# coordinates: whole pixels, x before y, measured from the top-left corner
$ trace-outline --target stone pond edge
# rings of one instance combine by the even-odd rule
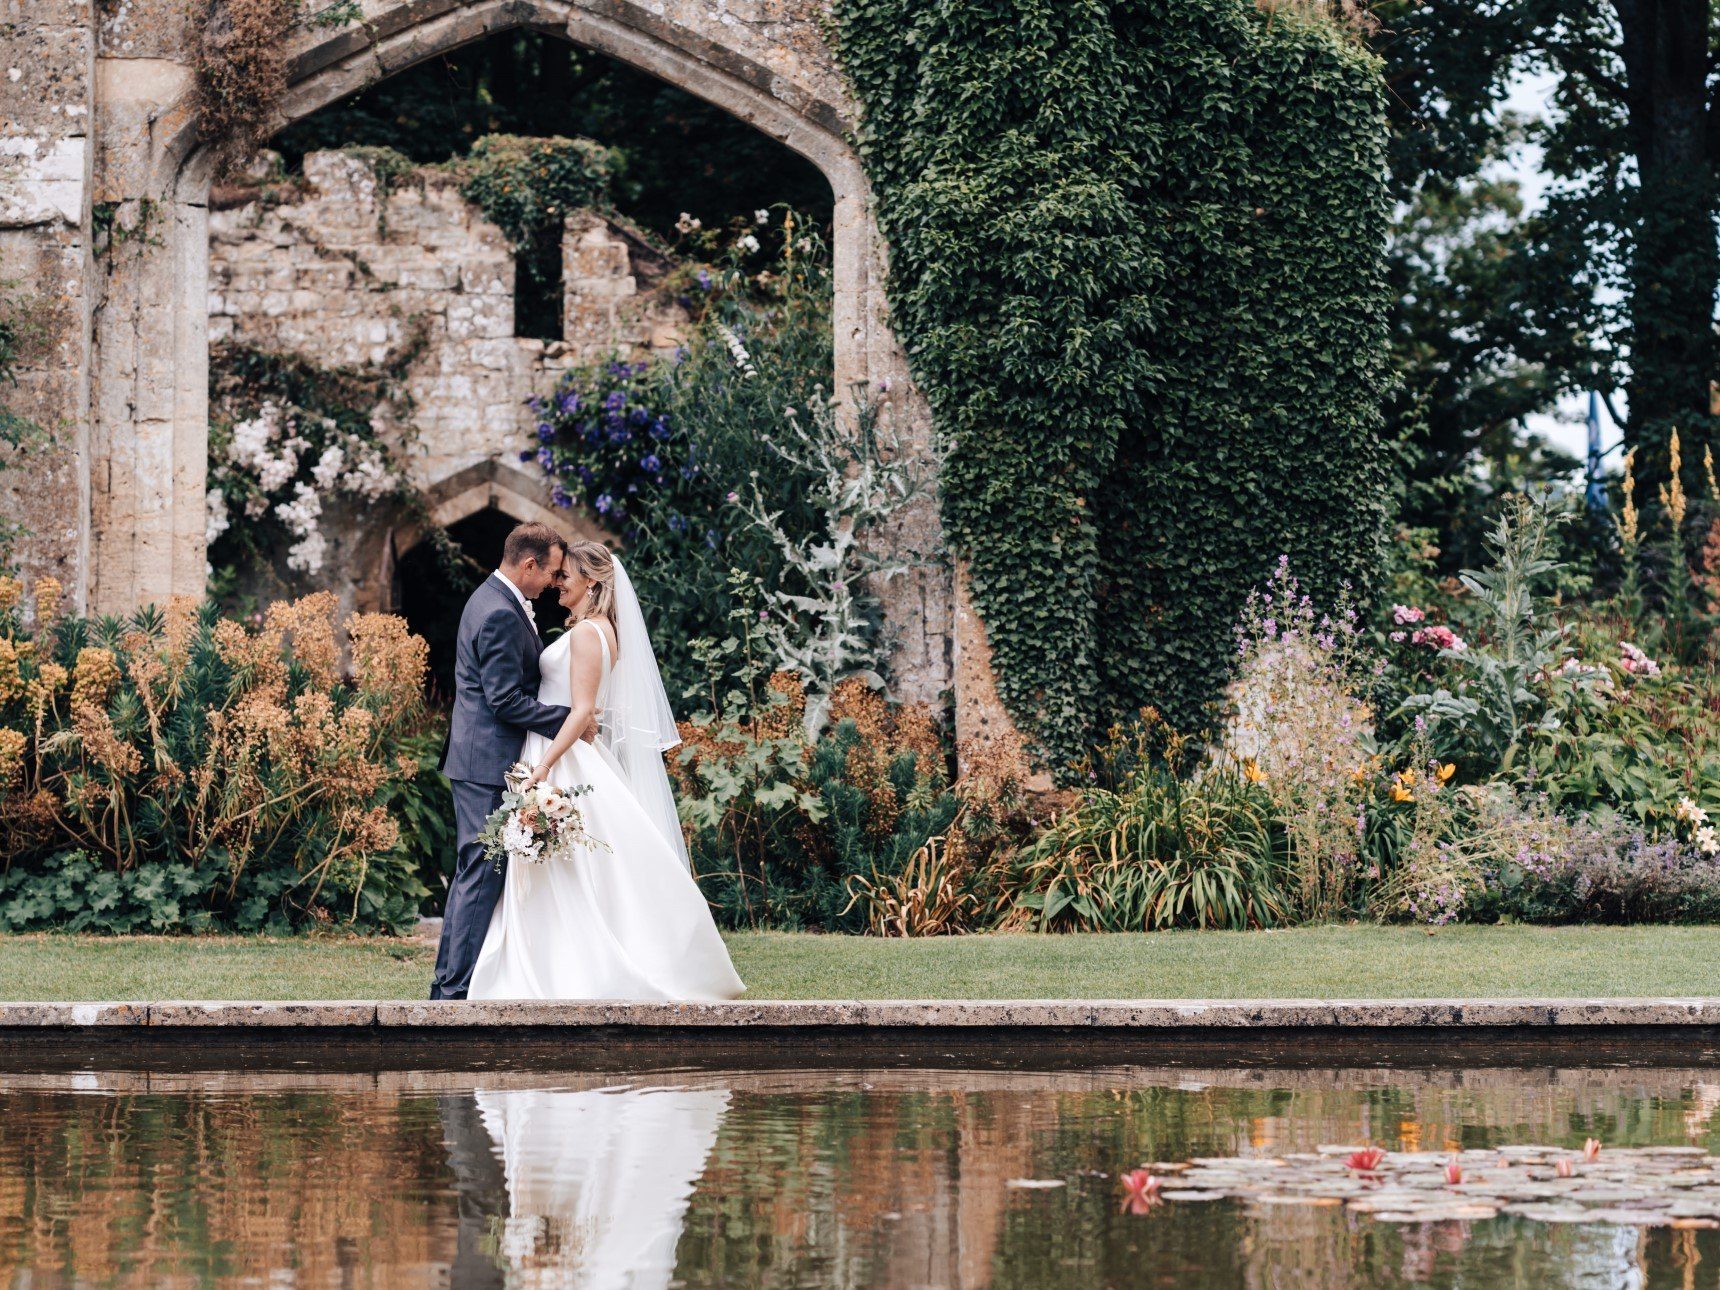
[[[922,1030],[979,1028],[1161,1030],[1387,1028],[1442,1029],[1666,1026],[1671,1027],[1720,1026],[1720,998],[1288,1000],[941,1001],[929,1000],[727,1002],[723,1003],[308,1001],[282,1002],[0,1002],[0,1030],[79,1030],[100,1027],[192,1028],[237,1031],[295,1028],[425,1031],[453,1028],[714,1028],[768,1032],[799,1028]]]

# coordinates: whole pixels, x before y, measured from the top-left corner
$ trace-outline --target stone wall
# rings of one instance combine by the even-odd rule
[[[48,441],[0,473],[0,513],[27,531],[15,554],[25,568],[57,577],[78,604],[87,595],[89,555],[91,314],[101,286],[91,254],[90,141],[96,69],[91,0],[0,0],[0,315],[22,326],[30,342],[20,356],[19,385],[0,392],[9,410],[40,423],[49,433]]]
[[[360,156],[329,150],[305,157],[302,186],[270,187],[270,197],[211,212],[208,313],[211,344],[229,340],[272,351],[294,353],[324,367],[381,367],[415,352],[404,373],[416,433],[405,458],[414,480],[425,491],[474,463],[516,451],[530,442],[524,400],[553,386],[562,371],[620,349],[639,355],[679,344],[688,318],[673,301],[639,291],[635,263],[649,252],[598,216],[585,211],[570,216],[564,241],[563,342],[514,337],[516,263],[501,231],[460,195],[452,179],[431,168],[396,177],[387,196],[380,194],[374,168]]]
[[[386,402],[376,411],[414,485],[429,497],[451,500],[477,467],[501,468],[535,443],[525,402],[533,393],[547,393],[568,368],[621,351],[637,358],[681,343],[688,316],[673,300],[638,285],[664,276],[666,261],[592,211],[569,215],[563,241],[562,341],[515,337],[516,265],[503,233],[460,194],[453,179],[431,167],[396,176],[385,190],[363,155],[327,150],[306,156],[301,180],[246,190],[223,189],[210,218],[208,333],[211,344],[234,342],[272,352],[293,354],[323,368],[398,369],[411,425],[395,425]],[[393,514],[356,513],[328,532],[335,544],[323,576],[346,604],[370,610],[392,608],[388,571],[415,534]],[[516,470],[513,485],[547,509],[547,487],[531,474]]]
[[[0,280],[23,281],[48,323],[40,356],[8,403],[52,427],[56,445],[21,472],[0,472],[0,506],[35,530],[22,552],[26,571],[58,573],[80,607],[113,612],[204,588],[211,156],[197,104],[192,4],[164,0],[0,0]],[[286,41],[287,91],[272,107],[276,129],[416,63],[493,34],[530,27],[615,58],[721,107],[814,162],[833,191],[834,356],[837,389],[863,382],[916,451],[930,451],[931,419],[890,324],[884,290],[886,259],[865,174],[850,144],[856,109],[825,36],[828,0],[361,0],[352,23],[296,26]],[[983,639],[956,621],[951,570],[930,564],[884,589],[899,691],[934,702],[988,666]],[[456,365],[472,385],[470,416],[499,425],[501,391],[535,355],[502,335],[454,338],[501,367]],[[449,476],[452,490],[431,499],[443,523],[490,490],[520,514],[536,506],[494,457]],[[916,552],[942,549],[935,500],[928,496],[896,526],[890,539]],[[575,248],[573,282],[611,284],[616,328],[627,321],[626,289],[601,267],[615,252]],[[357,313],[344,342],[373,349],[393,335],[391,316]],[[98,226],[127,234],[119,253],[93,254]],[[483,331],[491,318],[476,307],[446,325]],[[446,465],[460,456],[454,425],[441,426]],[[320,271],[337,283],[344,272],[330,261]]]

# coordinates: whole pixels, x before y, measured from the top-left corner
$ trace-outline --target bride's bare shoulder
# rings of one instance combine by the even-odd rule
[[[589,627],[593,630],[589,632],[581,632],[574,630],[571,634],[578,638],[575,644],[589,650],[599,649],[599,637],[607,646],[612,656],[618,647],[615,633],[610,624],[598,618],[584,618],[574,625],[575,629],[582,627]]]

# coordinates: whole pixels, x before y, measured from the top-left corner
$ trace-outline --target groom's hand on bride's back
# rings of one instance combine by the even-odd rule
[[[598,714],[594,714],[580,735],[580,739],[586,742],[595,743],[599,732]]]

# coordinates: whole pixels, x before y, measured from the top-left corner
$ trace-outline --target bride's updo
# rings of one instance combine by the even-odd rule
[[[568,546],[566,558],[570,567],[592,583],[584,601],[574,613],[581,618],[600,616],[609,622],[613,630],[616,626],[615,563],[611,551],[601,543],[589,540],[575,540]]]

